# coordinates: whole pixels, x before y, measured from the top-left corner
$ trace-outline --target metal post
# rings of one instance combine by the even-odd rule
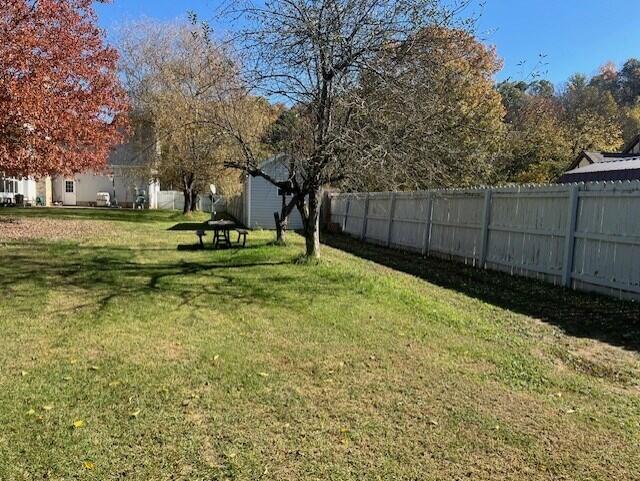
[[[396,194],[394,191],[390,195],[389,214],[386,246],[389,247],[391,246],[392,231],[392,227],[395,208]]]
[[[369,201],[369,193],[368,193],[366,194],[365,195],[365,200],[363,213],[363,217],[361,234],[360,238],[363,242],[366,238],[367,220],[368,215]]]
[[[491,197],[492,191],[489,189],[485,190],[483,212],[481,231],[480,244],[478,264],[479,269],[485,267],[488,249],[489,231],[491,212]]]
[[[571,287],[575,241],[575,234],[577,219],[578,197],[579,191],[577,185],[571,185],[569,188],[568,203],[568,223],[564,249],[563,267],[562,274],[562,285],[566,287]]]
[[[422,254],[423,256],[427,254],[429,250],[430,239],[431,231],[432,209],[432,196],[431,192],[428,192],[426,200],[427,200],[426,207],[425,225],[422,242]]]

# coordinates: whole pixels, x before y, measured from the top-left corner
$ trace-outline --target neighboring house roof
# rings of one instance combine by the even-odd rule
[[[591,164],[611,161],[622,160],[635,157],[639,154],[618,153],[610,152],[588,151],[582,151],[576,158],[573,162],[569,168],[571,170],[576,169],[583,160],[587,160]]]
[[[622,152],[582,151],[572,163],[567,172],[560,178],[560,182],[602,181],[609,180],[631,180],[640,179],[640,175],[635,170],[640,169],[640,153],[638,153],[638,147],[640,147],[640,133],[627,144]],[[580,164],[586,160],[588,165],[580,167]]]
[[[636,180],[640,179],[640,155],[625,155],[621,157],[619,153],[617,157],[611,157],[602,161],[593,163],[584,167],[572,169],[566,172],[560,179],[560,183],[601,181],[630,180]]]

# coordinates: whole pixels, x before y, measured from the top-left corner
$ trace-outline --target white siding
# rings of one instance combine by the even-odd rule
[[[36,181],[32,179],[25,179],[18,182],[18,190],[25,198],[25,202],[29,202],[35,204],[36,198]]]
[[[278,193],[278,189],[270,183],[264,179],[259,177],[254,177],[246,184],[249,191],[248,200],[249,204],[248,221],[247,219],[248,227],[253,228],[275,229],[274,212],[280,212],[281,208],[282,200]],[[276,160],[272,160],[263,165],[263,169],[266,173],[279,180],[285,180],[288,176],[286,167],[281,163]],[[296,208],[289,217],[289,229],[300,229],[303,227],[301,217]]]
[[[20,194],[24,196],[25,202],[35,204],[36,198],[36,181],[30,178],[19,180],[12,178],[3,178],[0,174],[0,180],[3,184],[0,190],[0,199],[8,198],[9,199],[15,199],[15,194]],[[8,183],[11,182],[12,187],[10,189]],[[15,190],[15,192],[10,192],[10,190]],[[17,185],[13,183],[17,183]]]
[[[118,166],[113,166],[113,181],[112,176],[103,174],[95,174],[91,172],[76,175],[74,179],[76,183],[76,202],[78,206],[83,206],[95,204],[96,198],[98,192],[107,192],[122,206],[129,206],[135,201],[135,189],[144,190],[148,197],[153,194],[151,190],[159,191],[159,186],[138,175],[135,169]],[[59,176],[53,180],[53,198],[54,202],[63,202],[64,184],[65,177]]]
[[[76,184],[76,201],[78,205],[85,205],[96,202],[96,197],[98,192],[108,192],[113,196],[113,185],[112,181],[108,176],[88,174],[84,174],[75,176]]]

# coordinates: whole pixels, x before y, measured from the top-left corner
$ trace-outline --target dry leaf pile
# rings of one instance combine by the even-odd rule
[[[65,240],[79,240],[88,238],[94,236],[104,236],[108,231],[103,223],[93,221],[77,220],[64,220],[41,218],[18,218],[17,217],[0,217],[0,241],[15,241],[41,239],[56,241]]]

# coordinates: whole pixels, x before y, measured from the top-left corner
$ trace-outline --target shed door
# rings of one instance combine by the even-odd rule
[[[63,182],[63,204],[73,206],[77,205],[76,194],[76,181],[73,179],[65,179]]]

